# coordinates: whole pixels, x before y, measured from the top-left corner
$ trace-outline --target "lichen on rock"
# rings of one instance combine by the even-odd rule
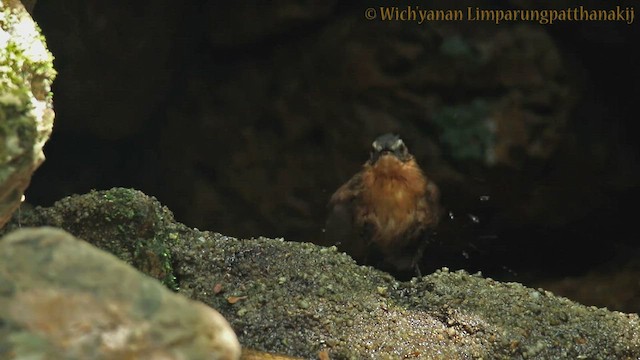
[[[24,191],[29,184],[32,174],[44,160],[42,149],[51,134],[54,116],[50,86],[56,75],[53,65],[53,57],[46,47],[46,43],[37,26],[19,1],[15,0],[3,0],[0,4],[0,228],[4,225],[16,208],[20,205]]]

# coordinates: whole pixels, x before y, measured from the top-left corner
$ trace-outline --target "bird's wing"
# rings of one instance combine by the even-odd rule
[[[325,235],[327,242],[332,245],[337,245],[343,251],[347,252],[354,258],[359,260],[365,257],[367,249],[366,244],[363,240],[362,228],[356,223],[354,218],[355,214],[356,200],[362,189],[362,177],[359,172],[338,189],[332,196],[329,202],[329,213],[325,229]]]
[[[425,194],[425,199],[427,203],[427,208],[429,212],[427,221],[428,227],[433,228],[438,224],[443,210],[440,205],[440,192],[438,188],[434,182],[428,181]]]

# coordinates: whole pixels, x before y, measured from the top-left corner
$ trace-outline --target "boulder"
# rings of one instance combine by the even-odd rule
[[[4,225],[22,201],[25,190],[30,182],[32,174],[45,159],[42,149],[52,131],[54,116],[50,86],[56,75],[52,65],[53,57],[47,49],[44,38],[27,11],[18,0],[3,0],[0,4],[0,65],[0,228]]]
[[[225,320],[218,312],[199,302],[189,300],[168,290],[157,281],[142,274],[111,255],[75,238],[62,230],[46,228],[19,229],[0,240],[0,359],[47,358],[70,359],[237,359],[241,351],[235,335]]]

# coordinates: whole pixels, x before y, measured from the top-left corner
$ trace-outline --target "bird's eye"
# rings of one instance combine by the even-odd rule
[[[392,150],[402,150],[406,147],[401,139],[398,139],[392,146]]]

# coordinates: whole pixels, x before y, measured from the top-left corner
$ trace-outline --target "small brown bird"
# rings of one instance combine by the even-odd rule
[[[439,193],[437,186],[425,176],[402,140],[397,135],[385,134],[374,140],[370,159],[364,164],[363,169],[338,189],[332,196],[329,202],[330,212],[326,227],[327,239],[349,254],[360,263],[374,266],[387,271],[400,271],[414,269],[420,275],[418,265],[432,229],[436,226],[440,218]]]

